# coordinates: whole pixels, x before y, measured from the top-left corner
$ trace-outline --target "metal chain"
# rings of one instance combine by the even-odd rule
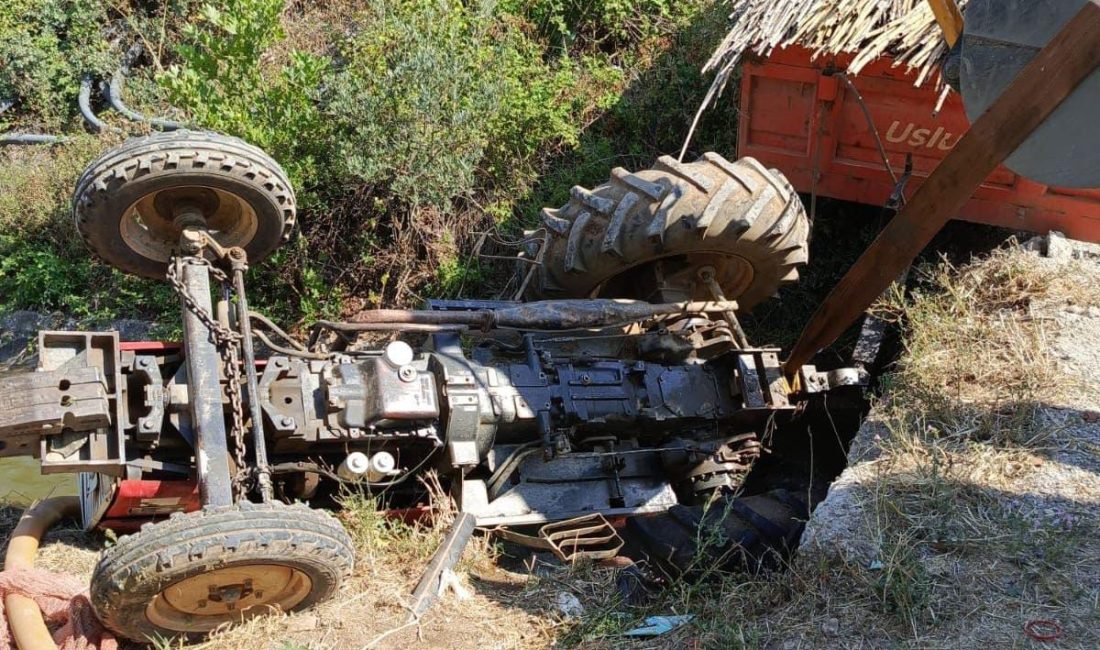
[[[187,309],[195,315],[209,331],[212,339],[222,356],[232,417],[231,434],[234,445],[234,458],[237,469],[233,482],[239,497],[249,491],[253,473],[246,461],[245,432],[241,386],[241,372],[237,346],[242,338],[241,334],[219,323],[212,314],[201,308],[179,277],[179,267],[185,264],[207,267],[209,275],[224,285],[228,285],[229,280],[227,275],[204,258],[194,257],[172,258],[168,267],[167,279]]]

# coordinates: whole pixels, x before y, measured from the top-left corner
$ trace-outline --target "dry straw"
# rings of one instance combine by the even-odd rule
[[[815,56],[848,53],[856,55],[847,72],[856,74],[869,63],[884,54],[893,55],[896,64],[917,70],[917,85],[921,84],[931,76],[946,47],[927,0],[731,0],[733,11],[730,16],[733,26],[706,65],[704,71],[716,71],[715,87],[719,93],[746,50],[767,56],[774,49],[796,44],[810,49]]]

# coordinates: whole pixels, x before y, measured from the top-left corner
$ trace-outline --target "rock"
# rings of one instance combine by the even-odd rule
[[[1056,231],[1051,231],[1047,237],[1046,257],[1054,259],[1063,260],[1071,259],[1073,255],[1073,246],[1065,237],[1063,233]]]
[[[1043,255],[1046,249],[1046,237],[1040,235],[1032,237],[1025,242],[1020,246],[1023,250]]]
[[[583,605],[577,597],[571,593],[567,592],[559,592],[555,598],[554,604],[556,609],[566,618],[579,618],[583,616],[585,610]]]
[[[120,341],[135,341],[147,339],[153,323],[146,321],[131,319],[119,319],[109,324],[109,329],[115,330],[119,332]]]
[[[865,533],[867,522],[867,503],[871,497],[868,487],[876,481],[874,460],[882,453],[881,439],[891,434],[879,416],[872,414],[864,421],[852,444],[848,456],[849,467],[831,484],[826,499],[819,504],[807,524],[801,539],[804,553],[827,557],[839,557],[844,561],[866,566],[879,556],[879,548]]]
[[[838,618],[830,618],[822,623],[821,627],[822,633],[829,637],[835,637],[839,635],[840,631],[840,624]]]
[[[18,310],[9,313],[0,318],[0,367],[8,367],[29,361],[29,352],[37,338],[37,332],[41,329],[46,329],[51,326],[51,317],[30,311]]]

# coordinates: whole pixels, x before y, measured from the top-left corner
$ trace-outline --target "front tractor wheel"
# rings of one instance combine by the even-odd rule
[[[109,629],[124,637],[139,641],[199,637],[221,626],[266,613],[301,610],[332,596],[353,564],[354,552],[348,532],[331,515],[299,505],[241,503],[175,516],[166,521],[144,526],[139,533],[127,536],[103,554],[93,574],[90,595],[96,614]]]
[[[188,222],[182,214],[200,212],[205,232],[223,247],[242,247],[252,263],[262,260],[290,238],[296,223],[295,196],[285,171],[265,152],[236,138],[210,132],[172,131],[131,139],[98,157],[79,178],[73,200],[73,213],[77,230],[90,251],[105,263],[130,274],[163,280],[171,258],[179,253],[180,236]]]

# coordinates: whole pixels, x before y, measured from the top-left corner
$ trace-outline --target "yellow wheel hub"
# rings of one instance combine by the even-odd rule
[[[167,587],[150,602],[146,609],[147,618],[157,626],[181,632],[206,632],[226,623],[238,622],[251,616],[279,611],[290,611],[310,593],[312,582],[306,574],[290,567],[276,564],[242,564],[213,570],[181,580]]]

